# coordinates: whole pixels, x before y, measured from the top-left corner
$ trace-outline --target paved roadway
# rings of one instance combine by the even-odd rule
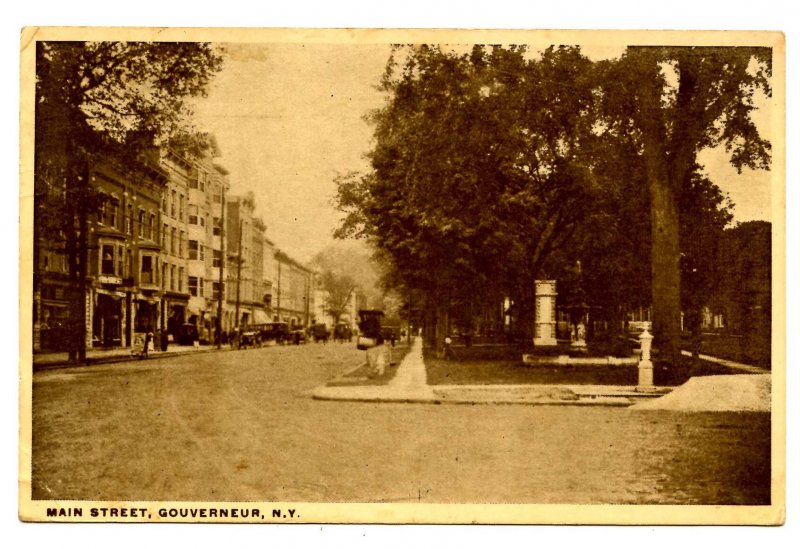
[[[38,499],[165,500],[368,502],[641,503],[760,504],[769,503],[769,419],[766,414],[693,414],[596,407],[378,404],[314,401],[307,391],[362,361],[364,355],[351,346],[331,343],[222,352],[118,364],[38,372],[34,376],[33,431],[33,498]]]

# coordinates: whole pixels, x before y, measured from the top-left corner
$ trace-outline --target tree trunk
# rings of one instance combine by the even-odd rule
[[[681,310],[680,289],[680,278],[679,217],[676,198],[673,188],[665,177],[656,177],[651,172],[650,176],[651,208],[652,247],[652,313],[654,339],[654,346],[658,349],[660,358],[668,362],[672,367],[673,371],[680,366],[680,314]]]
[[[693,309],[690,313],[691,333],[692,369],[699,369],[700,365],[700,354],[702,343],[702,313],[700,307],[693,307]]]
[[[641,91],[641,116],[645,162],[651,205],[651,261],[653,345],[659,359],[668,363],[673,374],[680,365],[680,314],[681,310],[680,287],[680,254],[679,239],[680,225],[676,189],[679,188],[670,177],[670,159],[666,148],[667,128],[661,108],[661,96],[663,91],[658,78],[653,74],[644,79]],[[653,63],[652,70],[657,71],[657,64]]]
[[[439,301],[436,306],[435,337],[435,347],[437,356],[442,357],[444,346],[444,340],[447,335],[448,314],[446,304],[445,302]]]
[[[81,302],[79,294],[80,290],[78,280],[79,275],[77,245],[78,236],[75,227],[75,212],[70,202],[65,207],[64,214],[66,218],[65,225],[65,244],[68,266],[68,274],[70,283],[68,293],[69,300],[68,311],[68,324],[67,337],[68,361],[75,362],[79,357],[79,348],[77,342],[79,330],[78,325],[81,315],[78,307]]]
[[[82,193],[85,202],[78,206],[79,223],[78,258],[78,290],[80,295],[77,299],[76,310],[78,314],[78,322],[76,340],[78,352],[78,362],[82,364],[86,363],[87,318],[86,311],[87,282],[88,270],[88,214],[86,202],[86,192]],[[81,183],[81,189],[85,191],[89,185],[88,176],[88,169],[84,167],[79,175]]]

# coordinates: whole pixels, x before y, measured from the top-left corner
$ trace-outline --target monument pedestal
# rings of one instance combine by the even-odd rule
[[[556,316],[555,301],[557,294],[555,280],[537,280],[535,283],[535,319],[534,340],[534,347],[553,346],[557,346],[556,333]]]
[[[639,337],[641,345],[641,358],[638,364],[638,384],[636,390],[639,392],[651,392],[655,390],[653,382],[653,364],[650,359],[651,355],[651,349],[653,337],[646,328]]]

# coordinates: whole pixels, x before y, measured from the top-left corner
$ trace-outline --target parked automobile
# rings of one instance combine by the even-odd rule
[[[326,324],[322,323],[317,323],[319,324],[314,324],[311,328],[311,335],[315,342],[324,342],[328,340],[330,336],[330,333],[328,329]]]
[[[260,346],[262,341],[260,332],[256,328],[255,326],[249,326],[242,330],[240,335],[238,344],[239,348]]]
[[[301,328],[290,331],[289,342],[293,344],[298,345],[307,341],[307,336],[305,330]]]
[[[259,324],[246,326],[244,331],[249,332],[256,332],[259,342],[262,343],[269,341],[275,341],[278,343],[283,343],[289,339],[290,331],[287,323],[279,322],[273,322],[269,323]]]
[[[381,329],[381,319],[384,315],[383,311],[377,310],[360,309],[358,312],[359,318],[358,326],[360,331],[356,344],[358,350],[366,350],[370,348],[383,343],[383,337]]]

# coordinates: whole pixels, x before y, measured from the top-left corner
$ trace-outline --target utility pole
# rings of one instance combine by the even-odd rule
[[[278,322],[282,321],[280,315],[281,295],[281,261],[280,257],[276,253],[276,258],[278,261],[278,274],[277,297],[277,312]]]
[[[240,216],[239,223],[238,248],[237,257],[237,267],[236,290],[235,316],[236,318],[235,322],[237,337],[237,341],[239,337],[239,329],[240,323],[239,319],[240,299],[241,274],[242,256],[242,239],[243,223]]]
[[[306,284],[305,293],[306,294],[305,301],[305,327],[308,328],[310,320],[310,292],[311,286],[310,273],[306,272],[305,279]]]
[[[225,188],[223,183],[221,193],[221,214],[219,222],[220,230],[220,255],[218,293],[217,314],[217,348],[221,349],[221,340],[223,308],[224,280],[225,246],[225,234],[224,230],[225,222]]]

